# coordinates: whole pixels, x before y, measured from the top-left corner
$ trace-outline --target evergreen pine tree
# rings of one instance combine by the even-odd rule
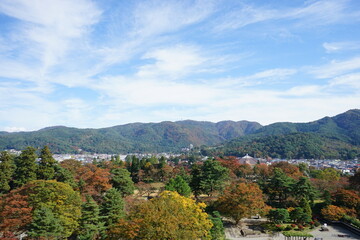
[[[81,213],[82,211],[82,216],[80,220],[80,224],[79,228],[78,237],[79,240],[90,240],[97,239],[102,233],[104,229],[104,223],[100,221],[100,215],[99,217],[100,212],[99,207],[95,201],[93,200],[91,196],[87,195],[86,198],[86,202],[83,203]]]
[[[178,175],[176,178],[170,179],[168,183],[165,185],[165,189],[170,191],[174,191],[178,192],[181,195],[187,197],[189,197],[191,193],[191,189],[189,185],[187,183],[182,177]]]
[[[57,164],[56,160],[53,157],[48,146],[44,146],[44,147],[41,151],[39,158],[40,158],[37,174],[37,178],[43,180],[50,180],[54,179],[55,175],[55,168]]]
[[[125,216],[124,211],[124,202],[121,196],[121,193],[114,188],[110,188],[106,193],[103,199],[103,204],[102,202],[100,211],[101,215],[104,219],[105,225],[107,227],[111,226],[119,221],[119,219],[123,218]]]
[[[110,182],[111,182],[112,186],[116,189],[121,193],[122,197],[130,195],[134,193],[135,188],[134,183],[131,178],[130,176],[130,172],[128,171],[129,170],[116,168],[111,170],[111,174],[112,174]]]
[[[13,158],[8,152],[4,151],[0,153],[0,194],[3,193],[8,193],[6,192],[10,191],[10,182],[12,178],[13,172],[14,174],[15,167],[13,162]]]
[[[37,157],[36,153],[36,149],[32,147],[28,147],[24,150],[23,150],[19,156],[15,158],[15,162],[16,168],[14,176],[14,183],[16,187],[18,187],[22,186],[28,182],[36,179],[37,166],[36,161]]]
[[[57,237],[61,237],[61,234],[63,230],[63,228],[59,220],[48,207],[44,206],[42,206],[39,208],[34,210],[33,216],[33,220],[30,226],[28,233],[29,236],[34,237],[42,237],[48,239],[56,239]]]

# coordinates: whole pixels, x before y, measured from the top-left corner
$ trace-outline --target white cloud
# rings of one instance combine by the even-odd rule
[[[283,69],[277,68],[275,69],[271,69],[259,72],[252,75],[233,78],[221,79],[216,85],[220,87],[231,86],[252,86],[262,84],[270,84],[284,79],[290,76],[295,74],[297,71],[296,69]]]
[[[280,9],[277,7],[269,8],[271,7],[263,7],[241,4],[240,7],[236,7],[234,11],[221,18],[216,21],[215,30],[228,30],[241,28],[251,24],[274,20],[284,19],[293,20],[297,20],[296,26],[310,27],[354,20],[359,21],[360,12],[354,12],[346,7],[348,6],[348,0],[321,0],[319,1],[307,1],[304,7],[290,8],[284,8]]]
[[[26,131],[26,128],[22,127],[6,127],[5,126],[4,131],[9,132],[17,132]]]
[[[157,49],[153,51],[147,52],[143,57],[143,59],[154,59],[156,63],[141,66],[137,74],[138,77],[145,78],[151,78],[156,77],[162,75],[166,76],[170,76],[174,78],[178,78],[187,74],[191,69],[194,73],[195,67],[199,68],[207,60],[201,56],[198,49],[194,47],[188,46],[183,46],[179,45],[174,47],[168,48]],[[200,71],[198,69],[195,71]]]
[[[173,32],[187,25],[198,23],[206,18],[214,11],[214,7],[211,1],[200,0],[194,1],[162,1],[156,0],[154,1],[150,1],[142,2],[138,5],[134,15],[135,19],[135,33],[143,37],[147,36],[158,35],[167,32]]]
[[[314,77],[321,78],[332,78],[345,73],[359,69],[360,69],[360,57],[355,57],[350,59],[342,61],[338,61],[334,60],[332,61],[328,64],[322,66],[309,68],[309,73],[310,73],[316,76]]]
[[[330,86],[334,86],[341,85],[353,88],[360,89],[360,74],[358,71],[357,73],[353,73],[341,76],[335,78],[330,81]]]
[[[74,1],[68,0],[60,0],[46,1],[36,0],[32,1],[22,0],[5,0],[0,2],[0,12],[14,18],[22,21],[22,24],[15,25],[17,37],[16,43],[21,45],[17,48],[22,51],[22,55],[27,55],[32,58],[32,61],[41,61],[39,68],[45,74],[49,68],[60,61],[71,47],[72,41],[85,35],[90,30],[90,26],[97,22],[101,13],[94,4],[93,2],[85,0]]]
[[[360,49],[360,41],[349,41],[345,42],[332,42],[328,43],[328,42],[323,43],[323,46],[327,53],[341,52],[344,51],[355,50]]]

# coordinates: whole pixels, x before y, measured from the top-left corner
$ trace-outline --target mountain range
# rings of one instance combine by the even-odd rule
[[[244,121],[222,121],[217,123],[190,120],[173,122],[167,121],[159,123],[134,123],[99,129],[82,129],[59,126],[50,127],[31,132],[18,132],[12,133],[0,132],[0,149],[16,149],[21,150],[28,146],[41,147],[47,144],[54,153],[75,153],[81,151],[103,153],[108,153],[163,152],[177,152],[191,144],[195,146],[215,146],[219,149],[223,148],[233,152],[241,149],[241,144],[250,147],[255,140],[259,142],[264,141],[262,145],[275,144],[271,142],[289,138],[296,146],[296,138],[302,139],[302,144],[307,139],[317,142],[326,143],[327,148],[337,151],[357,149],[355,155],[360,147],[360,109],[354,109],[332,117],[327,117],[308,123],[299,123],[281,122],[263,126],[256,122]]]

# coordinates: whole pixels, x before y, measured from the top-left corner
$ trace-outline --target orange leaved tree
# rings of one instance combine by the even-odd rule
[[[223,195],[217,200],[216,205],[218,210],[225,216],[231,217],[238,224],[241,219],[245,217],[249,217],[255,214],[263,214],[268,211],[269,207],[265,204],[263,194],[261,190],[257,184],[253,183],[241,183],[229,186],[225,191]]]

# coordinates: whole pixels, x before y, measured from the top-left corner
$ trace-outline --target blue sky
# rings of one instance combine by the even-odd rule
[[[213,121],[230,120],[248,120],[266,124],[281,121],[305,122],[340,113],[360,106],[360,2],[356,0],[314,0],[308,1],[290,0],[257,0],[151,1],[109,0],[105,1],[75,0],[0,0],[0,129],[5,131],[36,130],[44,127],[58,125],[86,128],[99,128],[134,122],[154,122],[183,120],[187,119]]]

